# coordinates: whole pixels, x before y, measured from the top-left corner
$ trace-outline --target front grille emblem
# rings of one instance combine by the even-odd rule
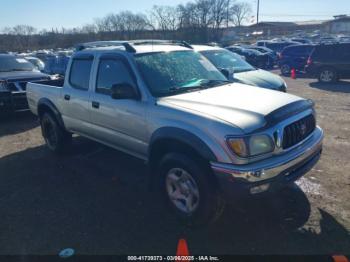
[[[307,127],[305,123],[302,123],[300,126],[300,132],[303,137],[305,135],[307,131]]]

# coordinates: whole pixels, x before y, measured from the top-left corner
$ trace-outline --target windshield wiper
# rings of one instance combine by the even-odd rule
[[[227,80],[211,80],[208,79],[201,81],[200,84],[201,89],[206,88],[207,88],[223,85],[229,83],[231,83],[231,81]]]
[[[225,80],[212,80],[204,79],[199,81],[198,85],[192,86],[178,86],[170,87],[166,92],[162,92],[162,95],[172,95],[184,93],[199,91],[205,89],[221,85],[229,83],[231,83],[231,81]]]
[[[202,88],[199,86],[183,87],[176,86],[174,87],[170,87],[169,90],[171,93],[179,93],[195,91],[198,91]]]
[[[28,69],[11,69],[6,72],[9,72],[22,71],[32,71]]]

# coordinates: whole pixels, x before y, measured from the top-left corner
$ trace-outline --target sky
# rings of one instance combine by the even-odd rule
[[[70,28],[81,26],[85,24],[93,22],[95,18],[102,17],[110,13],[128,10],[135,12],[145,12],[151,10],[153,5],[170,5],[185,4],[188,0],[98,0],[98,1],[84,0],[1,0],[1,5],[0,28],[9,27],[20,24],[27,24],[35,27],[39,29],[45,29],[65,27]],[[344,14],[350,14],[350,0],[260,0],[260,21],[293,21],[324,20],[331,19],[333,15]],[[256,16],[256,6],[257,0],[235,0],[238,1],[244,1],[252,4],[253,10],[252,16]],[[252,23],[255,18],[251,17]]]

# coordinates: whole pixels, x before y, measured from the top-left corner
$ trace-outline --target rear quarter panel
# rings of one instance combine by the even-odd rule
[[[30,110],[36,115],[38,114],[38,104],[40,100],[40,99],[45,98],[49,100],[50,100],[57,108],[59,103],[58,103],[61,96],[61,93],[62,87],[52,86],[34,83],[28,83],[27,86],[27,98]]]

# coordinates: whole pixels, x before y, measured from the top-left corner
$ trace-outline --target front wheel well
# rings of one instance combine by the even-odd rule
[[[195,160],[199,164],[208,170],[209,173],[212,172],[210,166],[210,161],[203,156],[194,148],[190,145],[186,144],[186,143],[176,139],[169,139],[161,139],[157,141],[153,144],[149,153],[148,163],[151,176],[152,180],[156,177],[155,174],[157,174],[157,170],[161,161],[166,154],[171,153],[178,153],[183,154]]]

